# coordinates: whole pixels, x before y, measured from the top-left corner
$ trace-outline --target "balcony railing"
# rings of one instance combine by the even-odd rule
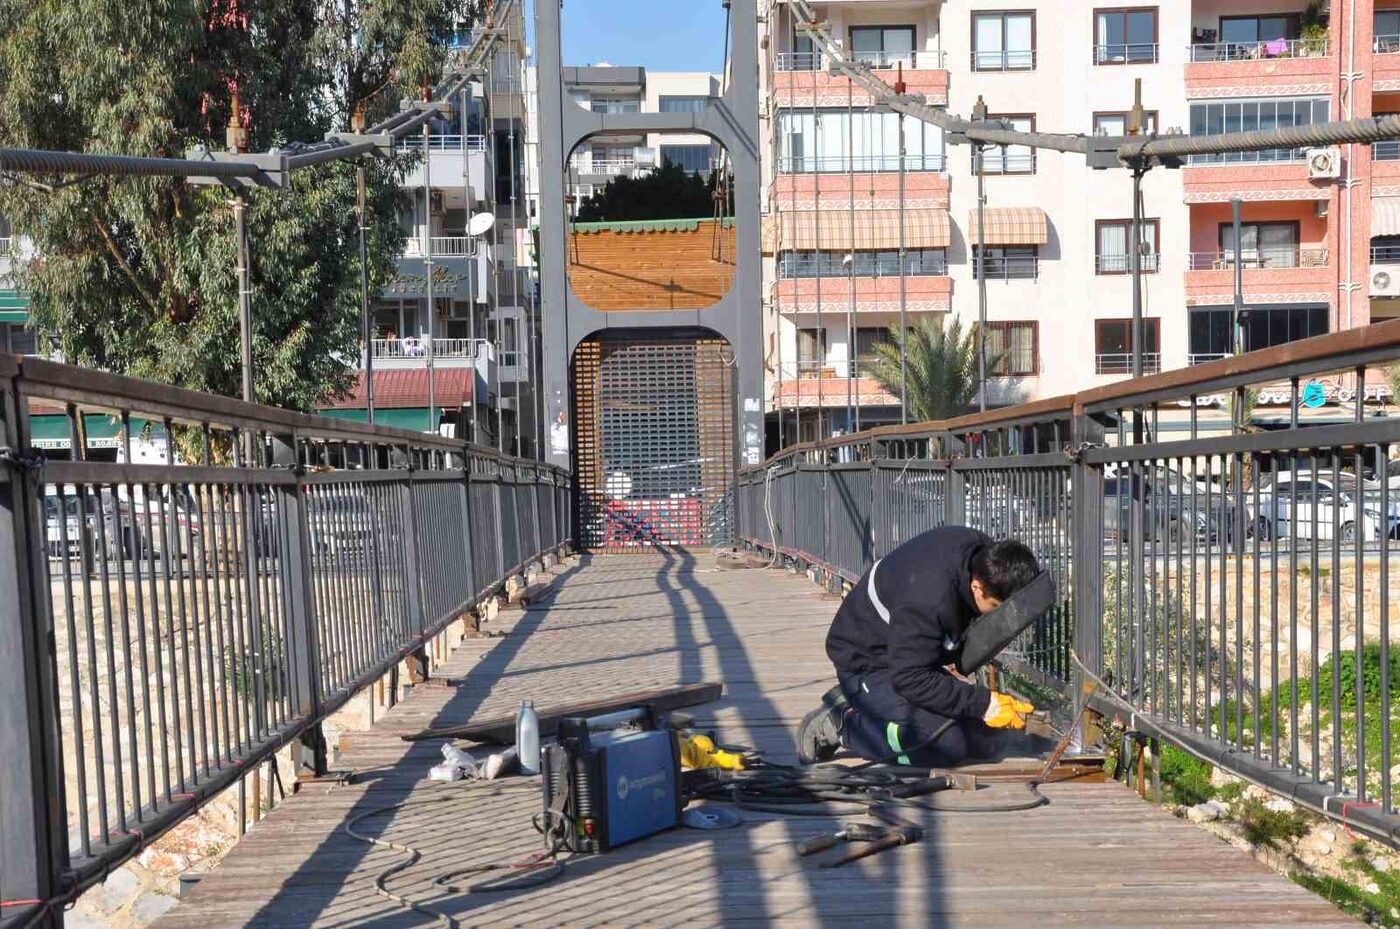
[[[433,134],[428,137],[428,151],[445,152],[459,152],[464,150],[469,151],[486,151],[486,137],[482,135]],[[398,138],[395,149],[400,152],[421,152],[423,147],[423,138],[419,134]]]
[[[468,236],[436,236],[429,239],[432,257],[473,257],[477,251],[476,240]],[[404,257],[417,258],[423,257],[423,249],[421,239],[414,237],[405,242]]]
[[[1094,47],[1094,65],[1104,65],[1149,64],[1158,62],[1158,46],[1153,43],[1126,43],[1124,44],[1101,44]]]
[[[1400,245],[1371,246],[1371,263],[1376,264],[1400,264]]]
[[[972,51],[971,56],[971,68],[975,71],[1027,71],[1035,69],[1036,53],[1034,49],[1024,50],[992,51]]]
[[[1098,353],[1096,357],[1096,373],[1101,375],[1124,374],[1131,374],[1133,357],[1132,353]],[[1159,373],[1161,369],[1161,357],[1159,352],[1142,353],[1142,369],[1144,374],[1152,374]]]
[[[1373,42],[1373,52],[1380,54],[1395,54],[1400,53],[1400,35],[1396,34],[1374,35]]]
[[[1249,165],[1275,163],[1304,162],[1307,158],[1307,148],[1273,149],[1250,152],[1236,152],[1224,154],[1207,154],[1189,155],[1188,165]]]
[[[1034,279],[1038,277],[1039,256],[1010,256],[1006,257],[989,257],[973,262],[973,279],[980,279],[984,269],[987,280]]]
[[[779,172],[783,174],[841,173],[852,171],[858,173],[872,173],[895,172],[900,169],[900,157],[896,154],[879,155],[859,155],[848,158],[844,155],[816,156],[783,156],[779,158]],[[904,165],[905,171],[945,171],[946,159],[942,153],[913,153],[905,156]]]
[[[1124,274],[1131,273],[1131,256],[1127,254],[1102,254],[1096,256],[1095,266],[1097,274],[1105,275]],[[1159,255],[1154,252],[1139,255],[1139,265],[1142,272],[1147,273],[1156,273],[1159,269]]]
[[[1188,365],[1195,365],[1232,357],[1232,353],[1192,353],[1188,355]]]
[[[1287,58],[1324,58],[1329,54],[1329,44],[1325,38],[1315,39],[1280,39],[1263,42],[1194,44],[1189,46],[1190,62],[1230,62]]]
[[[11,236],[0,237],[0,258],[10,257],[15,247],[15,239]]]
[[[944,67],[944,52],[940,50],[895,52],[889,51],[858,51],[850,53],[852,60],[868,66],[873,69],[893,69],[899,66],[911,70],[936,70]]]
[[[900,272],[898,257],[881,257],[875,260],[857,260],[852,268],[845,266],[840,260],[804,258],[785,258],[778,263],[778,275],[780,279],[833,279],[898,277]],[[905,276],[944,276],[948,274],[946,257],[941,255],[936,257],[917,257],[907,254],[905,264]]]
[[[1309,268],[1319,268],[1328,266],[1329,254],[1327,248],[1299,247],[1284,247],[1243,249],[1241,253],[1241,263],[1244,270]],[[1232,251],[1219,252],[1192,252],[1189,257],[1189,269],[1194,270],[1233,270],[1235,257]]]
[[[1377,161],[1387,161],[1400,160],[1400,141],[1394,140],[1372,142],[1372,160]]]
[[[490,346],[490,342],[482,339],[450,338],[437,338],[431,341],[426,338],[406,337],[402,339],[374,339],[371,343],[375,359],[418,358],[426,359],[430,354],[437,358],[472,358],[480,354],[480,346]]]

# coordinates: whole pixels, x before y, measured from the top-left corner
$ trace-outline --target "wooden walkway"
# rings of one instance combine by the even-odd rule
[[[483,714],[510,713],[525,696],[542,705],[710,679],[724,680],[724,699],[694,711],[702,725],[718,727],[728,741],[758,745],[776,760],[791,760],[795,723],[830,682],[821,640],[835,605],[803,577],[770,570],[724,570],[707,554],[585,558],[559,573],[556,593],[514,618],[509,636],[465,641],[443,673],[462,682],[456,687],[421,687],[367,732],[354,734],[339,766],[362,772],[354,785],[311,785],[270,814],[158,925],[164,929],[212,929],[239,926],[401,928],[435,923],[375,894],[375,875],[407,856],[356,841],[341,828],[354,815],[407,801],[410,805],[363,821],[364,830],[419,848],[422,858],[390,879],[390,889],[453,914],[464,926],[901,926],[1011,927],[1071,925],[1352,927],[1360,924],[1226,844],[1152,806],[1116,783],[1060,783],[1043,788],[1053,802],[1032,812],[992,814],[929,813],[925,841],[827,872],[793,854],[796,840],[831,830],[832,821],[745,814],[745,826],[722,832],[676,830],[599,857],[575,861],[554,884],[510,894],[452,894],[432,882],[441,873],[483,861],[518,858],[540,847],[528,820],[539,807],[538,780],[442,785],[424,780],[441,743],[404,743],[399,734]]]

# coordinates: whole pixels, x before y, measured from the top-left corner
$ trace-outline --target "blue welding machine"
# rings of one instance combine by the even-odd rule
[[[564,719],[559,722],[556,744],[546,747],[542,754],[543,803],[546,817],[553,815],[565,821],[564,846],[575,853],[600,852],[680,825],[683,802],[679,784],[680,754],[674,731],[661,729],[590,734],[587,719]]]

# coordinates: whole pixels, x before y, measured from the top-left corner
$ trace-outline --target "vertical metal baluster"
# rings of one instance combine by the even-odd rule
[[[202,627],[208,622],[207,609],[207,594],[205,599],[206,613],[201,617],[201,580],[205,572],[205,564],[201,550],[206,537],[207,527],[202,514],[202,505],[199,498],[199,485],[191,484],[189,488],[191,512],[185,526],[185,540],[189,588],[181,598],[188,597],[188,627],[193,639],[193,668],[189,667],[188,640],[186,657],[189,680],[186,691],[188,698],[192,691],[197,698],[197,705],[190,713],[191,744],[190,755],[190,770],[194,781],[198,783],[201,766],[207,776],[210,756],[207,683],[203,661],[203,642]],[[198,546],[194,528],[197,523],[200,528]],[[197,737],[198,749],[193,748]]]
[[[1219,616],[1220,680],[1218,737],[1223,742],[1228,741],[1227,715],[1229,704],[1229,652],[1228,621],[1229,615],[1227,586],[1229,569],[1228,556],[1231,545],[1230,537],[1235,522],[1229,504],[1236,499],[1226,490],[1231,477],[1227,472],[1225,455],[1219,457],[1221,483],[1220,492],[1222,504],[1221,531],[1218,544],[1219,598]]]
[[[1333,779],[1337,792],[1344,792],[1343,763],[1342,701],[1341,606],[1342,593],[1341,578],[1342,563],[1340,530],[1341,500],[1337,491],[1340,481],[1340,461],[1341,449],[1333,448],[1328,451],[1332,462],[1331,479],[1333,490],[1330,508],[1331,512],[1332,572],[1332,637],[1331,660],[1333,665],[1332,674],[1332,695],[1331,718],[1333,749]]]
[[[139,741],[131,651],[130,614],[128,608],[125,562],[128,553],[124,549],[118,562],[118,597],[122,629],[124,686],[128,725],[128,760],[133,798],[132,810],[136,812],[138,820],[141,807],[140,760]],[[138,570],[140,558],[135,515],[135,501],[131,493],[129,484],[114,485],[114,497],[119,496],[119,487],[126,490],[128,507],[126,536],[121,538],[124,544],[129,538],[134,572]],[[130,462],[129,416],[124,411],[120,417],[121,444],[126,453],[125,458]],[[125,832],[129,829],[125,812],[125,797],[121,797],[123,812],[121,829]],[[138,580],[135,588],[138,598],[140,589]]]
[[[1382,523],[1379,564],[1380,575],[1379,586],[1380,737],[1380,753],[1378,769],[1381,773],[1381,786],[1380,803],[1382,812],[1393,813],[1392,780],[1391,720],[1390,631],[1389,571],[1391,542],[1389,525],[1391,501],[1389,483],[1384,470],[1388,460],[1389,446],[1384,444],[1376,447],[1376,458],[1382,469],[1380,487]]]
[[[1219,537],[1222,519],[1217,518],[1212,492],[1213,484],[1213,459],[1208,455],[1205,459],[1205,470],[1203,480],[1198,478],[1198,483],[1204,483],[1204,502],[1207,529],[1202,552],[1203,560],[1203,576],[1201,580],[1201,602],[1203,606],[1200,618],[1203,634],[1197,633],[1196,643],[1204,644],[1203,671],[1200,681],[1204,700],[1203,733],[1209,736],[1213,723],[1212,680],[1213,634],[1212,595],[1212,549]],[[1193,579],[1193,624],[1196,619],[1195,606],[1197,595]],[[1196,461],[1198,474],[1200,461],[1199,457]],[[1193,675],[1193,688],[1198,685]]]
[[[1253,593],[1252,604],[1253,636],[1252,649],[1253,667],[1252,672],[1253,748],[1255,758],[1259,756],[1261,748],[1261,704],[1263,697],[1261,682],[1261,639],[1262,633],[1261,610],[1261,545],[1258,531],[1252,533],[1253,567],[1252,571]],[[1260,460],[1251,453],[1247,453],[1251,462],[1253,512],[1259,512]],[[1236,521],[1242,525],[1243,512],[1240,520]]]
[[[1271,681],[1272,697],[1270,701],[1271,719],[1271,761],[1276,766],[1280,764],[1279,743],[1280,717],[1280,667],[1279,644],[1280,621],[1279,612],[1279,578],[1278,573],[1280,564],[1278,532],[1270,533],[1270,610],[1271,650]],[[1270,488],[1277,488],[1278,456],[1271,454],[1269,458],[1270,468]],[[1260,513],[1257,492],[1255,514]]]
[[[1310,521],[1312,525],[1310,533],[1310,576],[1311,614],[1314,628],[1311,638],[1311,745],[1312,776],[1315,783],[1321,781],[1320,734],[1320,650],[1321,626],[1320,605],[1318,492],[1317,487],[1318,463],[1316,450],[1309,450],[1309,473],[1312,485],[1310,492]],[[1295,496],[1295,520],[1296,524],[1296,500]]]
[[[1368,503],[1363,483],[1364,469],[1363,449],[1359,444],[1354,451],[1353,466],[1356,480],[1355,521],[1353,554],[1355,698],[1354,720],[1356,729],[1355,753],[1357,769],[1356,795],[1359,802],[1366,802],[1368,797],[1366,748],[1365,681],[1364,665],[1365,645],[1364,599],[1365,577],[1364,550]],[[1365,368],[1357,368],[1356,417],[1358,424],[1362,422],[1364,411]],[[1381,521],[1385,520],[1387,514],[1381,513]]]
[[[56,521],[58,525],[63,598],[66,617],[69,684],[72,704],[71,716],[73,745],[78,789],[77,806],[81,847],[84,855],[91,855],[91,838],[88,818],[86,748],[84,736],[83,712],[78,645],[78,633],[68,529],[68,504],[67,485],[59,484],[55,487],[57,508]],[[71,448],[75,450],[79,448],[78,432],[72,425],[72,406],[69,410]],[[86,514],[79,506],[79,523],[85,522]],[[100,706],[94,703],[92,710],[95,718],[100,712]],[[96,670],[95,665],[91,671],[95,678]]]
[[[93,503],[93,487],[80,483],[77,487],[81,509],[80,536],[84,554],[84,566],[82,576],[86,639],[85,644],[88,663],[88,695],[92,710],[92,722],[95,783],[99,823],[102,836],[108,836],[111,828],[106,789],[107,780],[103,719],[100,696],[100,679],[96,638],[96,626],[92,579],[92,564],[96,563],[105,576],[107,554],[101,527],[105,519],[99,487]],[[104,637],[110,642],[110,611],[105,611],[103,617]],[[95,513],[95,527],[88,528],[88,513]],[[91,854],[90,837],[89,846],[85,847],[85,854]],[[93,529],[97,529],[97,537],[93,536]],[[84,828],[84,835],[88,836],[89,830]],[[106,592],[104,585],[103,596],[105,602]]]
[[[145,735],[148,795],[152,807],[156,809],[159,791],[156,782],[155,743],[158,727],[161,738],[161,768],[168,774],[165,731],[163,723],[164,707],[162,698],[163,674],[160,669],[159,626],[155,558],[156,540],[152,510],[157,507],[165,508],[155,484],[139,484],[132,487],[132,494],[138,487],[144,498],[141,519],[146,542],[134,563],[133,571],[139,633],[143,712]],[[153,649],[156,657],[157,697],[158,714],[162,719],[157,725],[152,725],[151,675],[149,665],[150,653]],[[149,633],[145,613],[147,601],[151,611]],[[146,559],[143,572],[142,555]]]

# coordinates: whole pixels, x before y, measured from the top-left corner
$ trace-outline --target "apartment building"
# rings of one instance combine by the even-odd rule
[[[585,199],[617,176],[634,176],[669,162],[695,174],[708,175],[718,163],[720,149],[710,138],[700,133],[652,133],[640,134],[607,133],[594,136],[586,147],[581,147],[569,156],[567,185],[572,212]],[[570,98],[581,107],[597,113],[664,112],[700,112],[706,100],[718,94],[720,76],[703,72],[651,72],[643,67],[601,64],[564,68],[563,83]]]
[[[1062,394],[1127,377],[1133,352],[1129,249],[1133,183],[1127,170],[1090,170],[1081,156],[995,145],[983,151],[986,227],[984,261],[975,262],[978,171],[971,146],[948,144],[936,128],[905,118],[902,172],[898,115],[877,110],[860,87],[830,72],[830,62],[795,25],[788,3],[772,4],[764,26],[765,242],[770,421],[782,408],[786,441],[897,420],[897,401],[863,373],[890,325],[952,314],[969,321],[978,319],[978,270],[986,274],[989,353],[997,357],[988,401],[1004,403]],[[1150,131],[1202,133],[1293,125],[1400,111],[1400,1],[1198,0],[1174,4],[973,1],[966,5],[896,0],[835,0],[813,8],[847,56],[868,64],[874,74],[966,116],[981,97],[991,115],[1028,130],[1124,135],[1138,79]],[[1179,169],[1154,168],[1143,181],[1144,360],[1147,371],[1182,367],[1236,351],[1232,314],[1235,255],[1232,199],[1242,200],[1239,250],[1243,284],[1242,349],[1253,350],[1400,314],[1400,153],[1395,142],[1193,158]],[[904,277],[899,276],[900,241],[906,249]]]
[[[376,422],[429,431],[436,430],[530,456],[538,447],[537,395],[530,380],[539,348],[538,305],[530,239],[531,213],[525,166],[532,150],[527,141],[529,111],[525,69],[524,22],[518,6],[511,9],[506,22],[494,24],[506,34],[485,72],[428,126],[426,135],[400,139],[399,150],[421,155],[403,178],[407,207],[399,217],[408,238],[395,275],[373,298],[372,344]],[[368,416],[364,370],[351,394],[328,405],[324,412],[351,419]],[[464,30],[450,40],[453,48],[469,48],[473,34]]]

